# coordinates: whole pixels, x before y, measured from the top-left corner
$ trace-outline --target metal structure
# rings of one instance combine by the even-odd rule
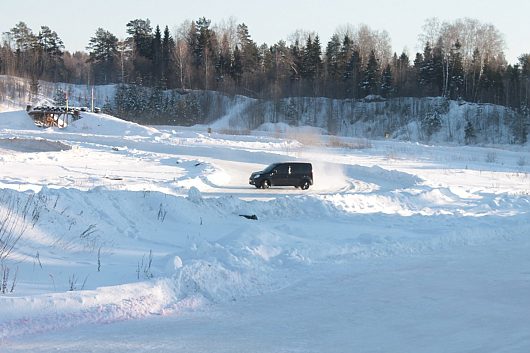
[[[80,109],[78,108],[57,107],[49,106],[39,106],[35,107],[27,106],[26,110],[37,126],[44,127],[56,127],[63,128],[67,127],[70,122],[80,119]]]

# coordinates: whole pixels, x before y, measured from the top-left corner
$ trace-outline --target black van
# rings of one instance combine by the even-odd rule
[[[274,163],[265,168],[264,170],[252,173],[249,179],[249,184],[253,185],[257,188],[261,188],[265,189],[271,186],[292,186],[299,187],[304,190],[308,189],[313,183],[313,175],[311,163],[286,162],[284,163]]]

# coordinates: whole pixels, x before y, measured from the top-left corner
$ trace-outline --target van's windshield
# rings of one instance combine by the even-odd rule
[[[278,163],[274,163],[270,165],[263,170],[264,173],[269,173],[275,169],[277,167]]]

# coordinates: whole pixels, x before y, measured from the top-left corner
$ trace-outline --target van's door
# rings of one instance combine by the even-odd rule
[[[289,172],[289,165],[285,164],[280,164],[275,168],[276,172],[275,174],[272,178],[272,184],[274,185],[281,186],[290,185],[288,184]]]

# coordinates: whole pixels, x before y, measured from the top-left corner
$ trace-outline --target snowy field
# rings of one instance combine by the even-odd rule
[[[144,127],[104,115],[86,113],[65,129],[38,129],[23,110],[0,113],[0,223],[0,235],[21,236],[12,251],[5,256],[3,270],[10,268],[0,299],[0,352],[11,352],[404,352],[530,352],[530,154],[528,146],[469,147],[465,146],[433,146],[391,141],[358,141],[345,138],[334,142],[325,137],[306,139],[290,135],[261,132],[250,135],[207,134],[206,128]],[[247,184],[249,175],[275,161],[295,161],[313,162],[315,183],[307,192],[289,186],[261,190]],[[257,221],[239,215],[257,215]]]

